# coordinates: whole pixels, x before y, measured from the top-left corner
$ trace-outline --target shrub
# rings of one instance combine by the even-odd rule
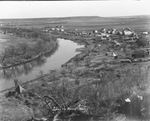
[[[145,47],[149,46],[149,37],[145,37],[147,36],[143,37],[142,35],[138,37],[140,38],[138,40],[137,38],[136,44],[140,47]]]

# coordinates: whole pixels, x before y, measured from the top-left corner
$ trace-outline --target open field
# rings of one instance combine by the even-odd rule
[[[45,75],[41,72],[40,78],[34,80],[25,84],[16,84],[16,86],[0,98],[4,100],[0,102],[0,108],[4,110],[0,115],[0,119],[4,121],[5,118],[12,121],[20,121],[21,116],[26,119],[33,117],[34,121],[40,120],[43,121],[54,121],[58,120],[73,121],[104,121],[108,120],[111,121],[150,120],[150,85],[149,75],[150,71],[149,54],[150,34],[149,36],[150,28],[150,16],[144,16],[122,17],[119,18],[115,17],[104,18],[94,16],[96,17],[78,17],[56,18],[23,19],[0,20],[2,25],[1,29],[6,32],[6,37],[9,33],[8,29],[14,29],[10,33],[17,31],[17,28],[28,30],[34,27],[34,30],[38,30],[46,35],[51,35],[55,38],[59,37],[62,38],[66,38],[79,44],[86,46],[77,50],[81,53],[78,54],[63,65],[61,69],[53,70]],[[17,87],[21,85],[26,90],[22,92],[18,92]],[[13,104],[22,106],[19,108],[12,113],[13,108]],[[130,28],[126,31],[133,33],[126,36],[124,28]],[[142,38],[142,32],[148,32],[145,38]],[[113,33],[105,32],[105,28],[107,30],[111,29]],[[14,115],[13,119],[9,118],[10,115]],[[21,112],[27,112],[23,116]],[[58,30],[52,30],[52,28],[57,28]],[[22,36],[25,34],[20,33],[18,34]],[[11,109],[11,111],[5,110],[3,109]],[[60,28],[64,30],[60,32]],[[94,31],[98,29],[98,33]],[[32,112],[30,116],[28,112]],[[45,120],[41,119],[45,116]],[[6,60],[5,64],[8,64]],[[8,98],[4,98],[5,95]]]
[[[149,22],[150,16],[143,16],[119,17],[100,17],[94,16],[88,17],[84,16],[86,17],[75,17],[57,18],[46,18],[28,19],[12,19],[10,20],[6,19],[0,20],[0,22],[5,24],[8,25],[14,25],[20,27],[30,27],[41,28],[46,26],[51,27],[59,26],[62,25],[66,27],[66,29],[73,29],[78,28],[81,30],[90,30],[102,28],[110,28],[121,29],[128,26],[132,28],[133,30],[142,31],[149,31],[150,25],[150,20]]]

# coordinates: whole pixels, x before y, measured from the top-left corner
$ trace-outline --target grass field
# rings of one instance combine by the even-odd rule
[[[102,17],[94,16],[88,17],[84,16],[86,17],[75,17],[57,18],[46,18],[28,19],[0,19],[1,23],[8,25],[15,25],[15,26],[31,28],[31,27],[40,28],[47,26],[49,27],[53,27],[62,25],[67,29],[73,29],[77,28],[81,30],[87,30],[105,28],[110,28],[121,29],[128,26],[132,28],[133,30],[140,31],[150,31],[150,16],[136,16],[118,17]]]

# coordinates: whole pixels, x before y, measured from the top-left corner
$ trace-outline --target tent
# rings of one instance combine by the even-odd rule
[[[16,86],[15,92],[19,93],[19,94],[24,92],[25,90],[22,86],[18,85],[19,86]]]

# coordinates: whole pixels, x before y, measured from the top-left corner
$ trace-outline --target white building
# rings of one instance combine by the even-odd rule
[[[126,27],[123,31],[123,33],[125,36],[129,36],[133,34],[133,32],[127,28]]]
[[[54,29],[56,28],[51,28],[52,31],[56,30]]]

